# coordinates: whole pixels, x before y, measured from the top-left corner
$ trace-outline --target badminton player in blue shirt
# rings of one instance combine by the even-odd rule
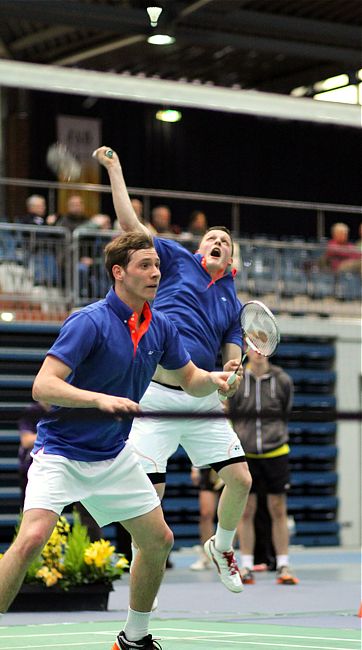
[[[205,543],[205,551],[217,569],[221,580],[228,589],[234,592],[241,592],[243,587],[232,546],[237,526],[243,513],[251,485],[251,478],[240,442],[226,419],[213,418],[213,413],[223,411],[216,392],[199,400],[185,393],[179,382],[168,379],[159,366],[151,384],[142,400],[142,407],[148,410],[180,410],[210,413],[210,419],[186,420],[149,419],[145,423],[139,420],[134,422],[130,437],[144,467],[162,499],[165,487],[167,461],[181,443],[195,467],[211,466],[224,481],[225,487],[219,502],[216,534]],[[154,305],[173,321],[192,360],[197,366],[209,371],[215,369],[218,353],[221,348],[224,370],[235,370],[239,365],[241,353],[240,304],[236,295],[231,269],[233,245],[229,231],[223,227],[213,227],[202,237],[197,254],[193,254],[171,239],[154,238],[155,246],[160,259],[161,281]],[[103,146],[96,150],[93,155],[108,170],[115,210],[123,231],[141,231],[146,229],[138,220],[129,198],[118,156],[113,150]]]
[[[132,536],[139,550],[130,581],[130,606],[126,625],[113,646],[114,650],[133,648],[152,650],[160,645],[148,633],[150,611],[164,572],[165,561],[173,543],[172,532],[165,523],[158,495],[139,462],[138,457],[127,442],[133,415],[140,410],[139,403],[159,363],[171,382],[179,383],[190,394],[202,397],[220,389],[226,394],[233,394],[236,390],[226,382],[231,373],[205,372],[194,365],[183,345],[174,324],[163,314],[149,308],[148,301],[154,299],[160,280],[160,262],[150,234],[142,231],[119,236],[108,244],[105,251],[106,267],[113,285],[105,298],[71,315],[64,323],[57,339],[49,351],[33,385],[33,398],[53,405],[52,412],[40,421],[29,474],[22,522],[16,539],[0,561],[0,613],[5,612],[19,590],[28,566],[46,543],[64,507],[80,500],[100,526],[120,520]]]

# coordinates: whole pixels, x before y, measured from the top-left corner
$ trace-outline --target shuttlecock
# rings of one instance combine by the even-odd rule
[[[147,12],[149,16],[151,25],[151,26],[156,28],[158,19],[162,11],[162,7],[156,6],[149,6],[151,7],[147,7]]]

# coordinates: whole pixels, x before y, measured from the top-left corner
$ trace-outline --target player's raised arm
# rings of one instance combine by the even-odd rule
[[[132,206],[124,178],[119,158],[116,152],[108,146],[102,146],[93,152],[92,156],[102,165],[106,168],[109,176],[111,185],[113,202],[118,221],[122,229],[127,232],[139,230],[144,230],[149,233],[147,229],[139,220]]]

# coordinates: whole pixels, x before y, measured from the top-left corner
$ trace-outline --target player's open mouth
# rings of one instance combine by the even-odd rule
[[[216,247],[212,249],[210,254],[213,258],[214,257],[220,258],[221,256],[221,250],[218,248]]]

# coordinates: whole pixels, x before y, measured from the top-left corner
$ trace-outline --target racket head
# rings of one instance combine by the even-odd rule
[[[51,144],[47,151],[46,161],[48,166],[55,175],[66,181],[75,181],[79,180],[81,173],[81,165],[77,159],[64,144],[58,142]]]
[[[267,306],[260,301],[254,300],[246,302],[242,309],[240,319],[243,336],[244,340],[248,346],[250,348],[264,357],[270,357],[275,351],[280,341],[280,332],[275,317]]]

